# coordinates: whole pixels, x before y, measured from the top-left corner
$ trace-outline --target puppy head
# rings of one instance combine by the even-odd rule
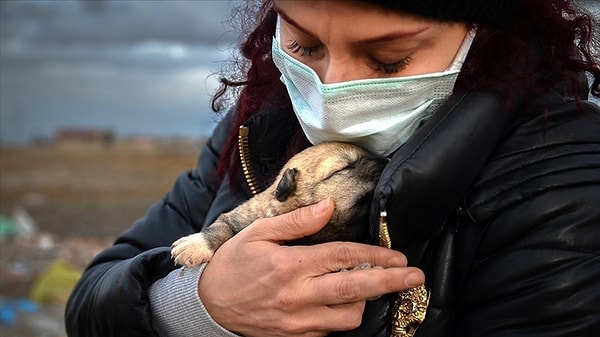
[[[314,235],[295,242],[304,244],[338,240],[360,241],[365,236],[368,226],[368,215],[374,189],[381,173],[387,163],[387,159],[378,157],[355,145],[338,142],[325,142],[302,151],[288,161],[281,171],[271,192],[278,201],[286,204],[289,210],[315,203],[327,197],[332,197],[335,202],[336,209],[329,224],[321,231]]]

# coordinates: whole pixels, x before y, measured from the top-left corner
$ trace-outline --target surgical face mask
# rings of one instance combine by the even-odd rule
[[[276,33],[272,47],[273,61],[282,74],[281,79],[287,88],[294,111],[307,138],[313,144],[329,141],[341,141],[357,144],[376,154],[387,156],[400,147],[419,126],[425,120],[432,115],[435,110],[452,92],[455,82],[473,39],[473,32],[469,32],[450,67],[446,71],[412,76],[389,78],[356,80],[329,84],[323,84],[314,70],[292,57],[282,50],[279,37],[280,23],[278,18]]]

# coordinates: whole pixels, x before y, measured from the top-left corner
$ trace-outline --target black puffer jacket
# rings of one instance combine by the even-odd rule
[[[562,93],[554,91],[540,99],[549,108],[546,116],[510,113],[492,94],[459,91],[393,156],[379,183],[372,209],[371,232],[374,245],[379,243],[380,217],[385,210],[392,247],[406,253],[410,263],[425,269],[431,297],[425,321],[414,336],[595,336],[600,327],[600,107],[583,102],[584,113],[580,112],[576,103]],[[226,116],[200,153],[197,168],[180,176],[170,192],[130,229],[118,237],[114,246],[98,255],[91,263],[73,292],[66,310],[67,329],[70,337],[157,336],[153,333],[147,288],[175,268],[170,256],[169,246],[175,239],[198,230],[251,196],[243,177],[236,177],[242,189],[230,189],[228,177],[220,181],[215,174],[215,167],[226,138],[232,130],[232,116]],[[268,179],[281,165],[293,117],[292,112],[265,108],[246,125],[250,131],[249,145],[259,186],[268,186]],[[389,336],[393,294],[367,303],[362,326],[357,331],[335,334],[342,336]]]

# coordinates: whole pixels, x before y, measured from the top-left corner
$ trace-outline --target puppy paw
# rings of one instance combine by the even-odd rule
[[[359,264],[352,269],[348,270],[344,270],[347,271],[365,270],[368,269],[383,269],[383,267],[379,266],[374,266],[367,262],[364,262]],[[376,297],[368,298],[367,301],[372,301],[377,299],[381,297],[382,296],[374,296]]]
[[[362,270],[374,268],[378,268],[377,266],[373,266],[369,263],[368,262],[364,262],[355,266],[354,268],[350,269],[343,269],[339,271],[341,272],[345,272],[349,271]]]
[[[201,264],[202,263],[210,261],[214,253],[214,251],[202,233],[197,233],[182,238],[174,242],[171,247],[171,251],[172,257],[177,265],[180,265],[186,267],[193,267]]]
[[[353,268],[352,270],[362,270],[374,268],[377,268],[377,266],[373,267],[370,263],[366,262],[363,262]]]

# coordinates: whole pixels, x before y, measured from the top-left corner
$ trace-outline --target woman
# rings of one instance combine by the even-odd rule
[[[456,1],[428,0],[303,1],[265,0],[256,26],[242,46],[242,55],[249,60],[243,82],[228,81],[216,100],[227,98],[228,88],[239,86],[242,90],[234,109],[227,113],[202,151],[196,169],[181,176],[166,197],[92,261],[71,296],[65,315],[70,336],[391,336],[590,336],[600,329],[600,254],[600,107],[588,102],[588,75],[594,96],[600,96],[600,67],[590,50],[593,22],[569,0]],[[354,142],[391,159],[379,180],[371,210],[370,231],[372,245],[341,242],[305,247],[280,244],[319,231],[331,215],[335,203],[329,199],[275,218],[260,219],[222,246],[207,266],[179,271],[170,258],[169,245],[178,238],[197,231],[270,184],[283,162],[303,148],[327,140]],[[337,273],[365,261],[382,268]]]

